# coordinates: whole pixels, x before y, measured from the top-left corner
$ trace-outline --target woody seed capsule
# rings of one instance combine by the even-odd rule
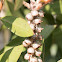
[[[31,22],[30,26],[32,29],[33,31],[35,28],[35,24],[32,24]]]
[[[24,59],[29,60],[31,55],[32,54],[27,54],[29,53],[25,54]]]
[[[33,21],[33,17],[31,13],[30,13],[26,15],[27,20],[31,21],[32,19]]]
[[[32,47],[29,47],[27,51],[28,53],[33,54],[34,54],[35,51],[34,50]]]
[[[33,43],[32,46],[35,50],[36,49],[40,47],[41,45],[38,43]]]
[[[38,24],[42,22],[40,19],[35,19],[34,18],[33,23]]]
[[[30,45],[27,45],[25,41],[23,41],[23,45],[24,47],[28,47]]]
[[[43,12],[39,12],[39,16],[42,17],[44,17],[44,13]]]
[[[40,56],[42,52],[39,50],[35,50],[35,54],[36,56]]]
[[[35,57],[31,57],[29,62],[38,62],[37,58]]]
[[[33,42],[28,39],[26,39],[24,40],[27,45],[29,45]]]
[[[32,11],[31,12],[32,16],[37,16],[38,15],[38,11],[34,10]]]
[[[38,3],[36,7],[36,11],[37,10],[41,9],[42,5],[43,7],[42,3]]]

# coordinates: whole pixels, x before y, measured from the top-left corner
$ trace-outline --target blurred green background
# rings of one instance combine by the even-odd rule
[[[41,33],[42,37],[43,35],[44,41],[43,50],[43,54],[40,56],[42,57],[44,62],[56,62],[62,58],[62,0],[53,0],[53,2],[51,2],[51,3],[44,6],[40,11],[42,11],[43,10],[45,14],[45,18],[44,16],[43,20],[44,21],[41,25],[41,27],[45,28],[44,29]],[[23,6],[22,1],[24,0],[5,0],[4,3],[2,11],[0,13],[0,17],[8,16],[12,16],[21,17],[25,19],[27,21],[25,17],[28,12],[29,14],[30,10],[29,10],[25,7]],[[5,45],[9,43],[9,40],[13,39],[11,38],[14,37],[14,34],[9,31],[0,20],[0,49],[2,49]],[[26,51],[22,53],[19,58],[17,62],[28,62],[24,60],[24,57],[23,57],[26,52]],[[29,0],[25,0],[25,1],[30,2]],[[17,45],[15,42],[13,45]],[[19,45],[19,42],[18,43]]]

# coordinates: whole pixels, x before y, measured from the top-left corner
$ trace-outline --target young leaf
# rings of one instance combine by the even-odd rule
[[[44,39],[46,39],[52,32],[56,27],[56,25],[47,25],[42,28],[44,28],[41,33]]]
[[[6,46],[4,51],[0,56],[0,62],[17,62],[17,61],[19,58],[22,52],[25,51],[25,47],[24,49],[23,45],[19,45],[19,46],[12,47]]]
[[[7,16],[1,19],[2,21],[6,26],[7,27],[10,29],[11,29],[12,32],[21,37],[29,37],[33,35],[33,32],[28,23],[23,19],[19,17],[20,18],[18,18],[11,16]]]

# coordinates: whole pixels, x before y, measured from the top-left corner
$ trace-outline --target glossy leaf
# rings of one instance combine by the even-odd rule
[[[33,32],[29,25],[25,20],[21,18],[17,18],[12,16],[7,16],[3,18],[2,17],[2,21],[6,26],[7,27],[10,29],[11,29],[12,32],[21,37],[29,37],[33,35]]]
[[[56,27],[56,25],[47,25],[42,27],[44,28],[41,33],[44,39],[46,39],[53,31]]]
[[[22,17],[23,19],[23,15],[21,14],[19,10],[17,11],[14,10],[14,3],[12,3],[8,1],[7,0],[7,4],[10,11],[13,16]]]
[[[6,46],[4,51],[0,56],[0,62],[17,62],[17,61],[19,58],[22,52],[26,50],[24,49],[23,45],[19,45],[19,46],[12,47]]]

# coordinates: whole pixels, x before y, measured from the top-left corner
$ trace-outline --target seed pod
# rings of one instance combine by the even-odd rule
[[[34,52],[34,49],[31,47],[27,49],[27,52],[31,54],[34,54],[35,50]]]
[[[25,54],[24,59],[29,60],[31,56],[31,54],[27,54],[29,53]]]
[[[32,16],[37,16],[38,15],[38,11],[34,10],[32,11],[31,12]]]
[[[44,17],[44,13],[43,12],[39,12],[39,16],[42,17]]]
[[[40,58],[38,58],[38,62],[42,62],[42,59]]]
[[[35,50],[36,49],[40,47],[42,45],[39,43],[33,43],[32,46]]]
[[[3,5],[1,1],[0,2],[0,12],[1,10]]]
[[[36,10],[38,10],[42,8],[43,7],[42,3],[38,3],[36,7]]]
[[[40,56],[42,52],[39,50],[35,50],[35,54],[36,56]]]
[[[34,18],[33,23],[38,24],[42,22],[40,19],[35,19]]]
[[[23,42],[23,46],[26,47],[30,46],[26,44],[24,40]]]
[[[30,26],[32,29],[33,31],[35,28],[35,24],[32,24],[31,22]]]
[[[36,30],[38,32],[42,32],[40,31],[44,29],[40,27],[37,27]]]
[[[30,13],[26,15],[27,20],[31,21],[32,19],[33,21],[33,17],[31,13]]]
[[[24,40],[27,45],[29,45],[33,42],[31,40],[27,39]]]
[[[38,62],[37,58],[35,57],[31,57],[30,60],[30,62]]]

